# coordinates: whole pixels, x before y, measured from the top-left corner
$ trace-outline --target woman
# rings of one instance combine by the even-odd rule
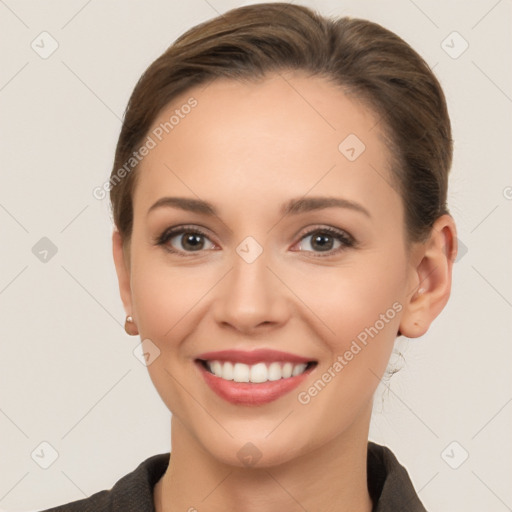
[[[372,22],[350,18],[327,19],[302,6],[274,2],[237,8],[186,32],[144,72],[130,98],[117,148],[109,187],[114,219],[113,252],[129,335],[140,335],[150,377],[172,416],[172,453],[152,456],[106,491],[51,510],[262,511],[425,511],[406,472],[388,448],[367,441],[374,393],[386,369],[396,336],[421,337],[449,300],[457,231],[446,205],[447,181],[452,155],[450,122],[442,89],[425,62],[401,38]]]

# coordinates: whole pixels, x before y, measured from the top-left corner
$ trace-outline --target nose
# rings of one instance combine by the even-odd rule
[[[284,324],[288,320],[290,313],[290,295],[286,287],[273,269],[269,267],[269,262],[265,250],[255,261],[250,263],[246,261],[236,253],[234,255],[232,268],[224,278],[222,284],[217,290],[218,294],[213,304],[214,320],[223,328],[231,328],[243,334],[256,334],[260,332],[266,332]]]

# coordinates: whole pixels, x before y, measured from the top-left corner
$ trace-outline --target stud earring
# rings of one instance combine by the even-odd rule
[[[132,316],[127,316],[125,322],[124,328],[126,332],[126,333],[132,336],[139,334],[137,328],[135,324]]]
[[[426,292],[426,289],[422,287],[420,287],[417,291],[414,296],[416,298],[422,295]]]

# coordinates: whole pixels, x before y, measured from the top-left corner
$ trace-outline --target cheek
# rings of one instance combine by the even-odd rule
[[[162,261],[160,257],[153,254],[141,254],[133,259],[132,298],[137,317],[137,323],[141,340],[150,340],[159,350],[158,355],[147,368],[154,386],[163,401],[171,412],[178,415],[190,406],[188,396],[183,393],[179,383],[186,381],[186,375],[182,373],[187,361],[182,357],[186,354],[180,352],[181,341],[186,339],[191,330],[190,319],[196,315],[201,304],[200,300],[207,290],[203,274],[202,279],[183,268],[174,268]]]
[[[335,268],[321,268],[302,279],[294,288],[299,297],[304,297],[304,301],[314,314],[319,318],[326,328],[324,331],[336,346],[337,351],[343,349],[346,344],[372,326],[376,326],[383,334],[394,330],[393,337],[398,328],[399,316],[403,294],[405,267],[398,254],[392,266],[385,262],[390,260],[379,257],[366,258],[362,261],[350,266]]]
[[[399,255],[395,255],[395,260],[376,258],[374,262],[366,261],[364,265],[334,270],[330,273],[318,273],[316,279],[310,278],[303,283],[302,293],[308,293],[308,305],[329,329],[322,328],[323,340],[330,353],[317,375],[316,380],[299,390],[298,403],[312,406],[311,411],[331,410],[333,429],[346,428],[362,408],[367,407],[386,369],[394,345],[402,307],[401,300],[404,283],[404,267]],[[375,261],[393,261],[393,266]]]
[[[134,259],[132,277],[132,299],[137,316],[138,328],[142,336],[155,340],[157,344],[174,337],[189,312],[206,292],[204,276],[190,270],[178,267],[172,267],[164,262],[165,258],[154,254],[142,254]]]

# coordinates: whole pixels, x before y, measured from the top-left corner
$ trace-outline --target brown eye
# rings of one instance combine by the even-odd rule
[[[326,255],[330,255],[335,254],[347,248],[355,246],[353,238],[346,233],[333,228],[318,228],[303,235],[299,244],[299,250],[302,251],[316,253],[326,253]]]
[[[206,234],[196,228],[181,227],[167,230],[158,239],[157,244],[165,246],[165,248],[171,252],[185,255],[185,253],[200,252],[207,249],[211,249],[215,247]]]
[[[189,250],[193,251],[200,250],[204,247],[205,243],[202,235],[195,233],[185,233],[180,235],[172,237],[169,241],[172,242],[172,240],[177,238],[185,250],[189,251]]]
[[[323,233],[318,233],[314,235],[313,234],[311,240],[310,245],[313,249],[321,251],[327,251],[332,250],[335,243],[335,239],[332,235]]]

